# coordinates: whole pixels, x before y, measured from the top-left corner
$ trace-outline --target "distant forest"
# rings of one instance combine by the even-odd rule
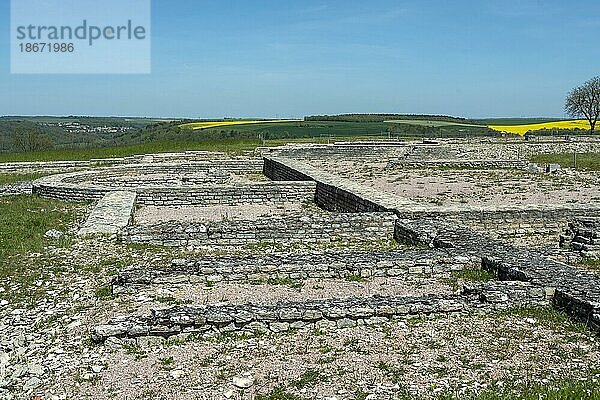
[[[116,146],[131,142],[132,133],[138,131],[157,120],[145,119],[136,119],[104,117],[9,117],[0,117],[0,152],[21,152],[40,151],[54,149],[83,148]]]
[[[447,116],[443,115],[401,114],[342,114],[340,115],[318,115],[305,117],[305,121],[328,121],[351,122],[383,122],[393,120],[416,120],[439,121],[451,122],[477,125],[480,124],[485,124],[485,122],[481,120],[475,120],[458,117]]]

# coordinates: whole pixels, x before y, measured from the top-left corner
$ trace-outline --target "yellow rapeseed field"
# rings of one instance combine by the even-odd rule
[[[497,131],[504,132],[513,133],[521,135],[525,135],[528,131],[532,131],[544,129],[580,129],[589,130],[589,124],[587,120],[568,120],[564,121],[560,121],[543,123],[522,125],[489,126],[489,128]]]
[[[217,127],[253,124],[280,123],[285,122],[297,122],[301,120],[242,120],[233,120],[231,121],[215,121],[191,123],[181,125],[182,128],[189,128],[193,130],[199,130]]]

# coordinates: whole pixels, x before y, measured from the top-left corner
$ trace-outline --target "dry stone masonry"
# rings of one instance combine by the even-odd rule
[[[301,160],[324,156],[341,157],[368,152],[370,158],[391,157],[388,168],[525,168],[527,162],[507,154],[521,149],[499,146],[507,153],[490,155],[482,142],[480,159],[461,153],[461,148],[436,143],[381,145],[360,144],[307,147],[263,150],[264,160],[191,161],[184,163],[155,163],[152,159],[133,166],[121,166],[43,178],[34,183],[34,192],[47,196],[74,200],[102,198],[85,229],[108,230],[125,242],[169,246],[238,246],[247,244],[305,242],[362,241],[369,243],[392,238],[415,248],[391,251],[317,252],[302,254],[209,257],[174,261],[168,268],[130,269],[120,272],[111,285],[115,293],[136,291],[147,285],[203,284],[315,278],[342,279],[350,276],[371,277],[398,277],[423,274],[448,276],[453,271],[482,268],[493,273],[499,281],[464,288],[459,294],[442,296],[345,298],[273,305],[251,304],[175,307],[153,310],[150,314],[118,318],[94,329],[94,339],[100,342],[112,337],[146,340],[148,336],[167,337],[190,334],[208,336],[230,332],[279,332],[294,329],[341,328],[412,316],[489,311],[516,306],[551,304],[567,311],[593,328],[600,330],[600,278],[595,274],[545,257],[531,250],[513,247],[465,226],[514,220],[528,220],[576,218],[565,236],[573,248],[591,254],[597,250],[598,224],[594,216],[600,209],[598,204],[576,205],[536,205],[488,207],[457,206],[445,207],[420,204],[410,199],[383,193],[320,170]],[[281,216],[258,219],[205,222],[167,222],[143,225],[130,224],[132,204],[160,206],[194,206],[308,202],[312,201],[328,212]],[[232,176],[238,174],[256,174],[261,172],[273,181],[228,183]],[[593,148],[596,144],[580,143],[578,148]],[[118,224],[106,219],[106,214],[114,214]],[[120,187],[129,191],[114,193]]]
[[[394,235],[396,215],[390,213],[365,213],[361,214],[322,214],[291,216],[277,216],[256,220],[238,220],[201,223],[189,222],[166,222],[149,225],[133,225],[126,228],[120,235],[120,240],[129,243],[169,246],[239,245],[265,242],[274,243],[302,242],[306,243],[340,241],[346,240],[365,241],[392,240]]]
[[[168,268],[151,268],[141,269],[137,268],[121,271],[114,280],[112,285],[114,293],[131,292],[152,284],[179,284],[196,283],[207,284],[219,282],[266,282],[270,280],[283,279],[302,280],[311,278],[334,279],[344,279],[350,277],[372,278],[377,277],[406,277],[412,275],[444,276],[454,271],[478,268],[481,262],[465,257],[461,252],[445,251],[438,249],[410,249],[402,250],[368,252],[364,251],[333,251],[292,254],[278,254],[259,256],[232,256],[206,257],[195,259],[175,259]]]
[[[568,224],[568,227],[565,233],[561,238],[561,245],[569,244],[572,249],[580,252],[583,257],[587,258],[600,259],[600,217],[581,217],[583,218],[578,218]]]
[[[19,195],[26,194],[31,194],[33,189],[32,182],[18,182],[18,183],[11,185],[0,186],[0,197],[5,196]]]
[[[358,325],[377,324],[397,318],[410,318],[457,313],[482,312],[505,309],[510,307],[541,306],[549,304],[548,297],[544,291],[526,283],[497,283],[466,287],[460,295],[446,296],[349,298],[301,302],[303,303],[282,302],[275,305],[253,305],[178,306],[165,309],[153,309],[149,315],[129,317],[117,317],[108,324],[97,326],[92,333],[93,341],[102,342],[111,337],[137,339],[140,343],[147,342],[149,336],[168,338],[176,336],[186,339],[191,335],[206,337],[235,332],[251,334],[272,332],[277,333],[298,329],[321,330],[353,327]]]

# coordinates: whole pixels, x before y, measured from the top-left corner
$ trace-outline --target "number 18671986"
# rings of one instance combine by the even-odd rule
[[[72,43],[19,43],[21,53],[71,53],[75,51],[74,44]]]

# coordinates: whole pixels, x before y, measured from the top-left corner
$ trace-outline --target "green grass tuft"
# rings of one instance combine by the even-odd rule
[[[278,387],[268,394],[264,395],[257,395],[254,400],[303,400],[303,398],[286,392],[283,388]]]
[[[299,378],[292,382],[292,386],[298,389],[302,389],[308,387],[312,387],[321,382],[325,382],[329,381],[329,377],[314,369],[309,369],[302,374]]]
[[[493,274],[485,270],[479,269],[463,269],[465,270],[453,271],[451,272],[451,276],[445,280],[446,283],[452,286],[456,289],[459,281],[466,282],[487,282],[493,280],[494,278]]]

